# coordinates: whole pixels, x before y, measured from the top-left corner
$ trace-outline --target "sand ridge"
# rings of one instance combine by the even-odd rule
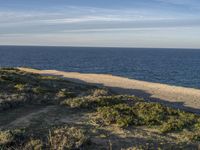
[[[41,70],[26,68],[19,68],[20,70],[45,75],[53,75],[65,78],[71,81],[79,82],[82,83],[86,83],[104,86],[112,89],[120,93],[127,94],[131,94],[147,99],[147,100],[160,102],[174,107],[179,108],[198,113],[200,113],[200,89],[187,88],[183,87],[173,86],[164,84],[135,80],[117,76],[102,74],[89,74],[73,72],[68,72],[53,70]]]

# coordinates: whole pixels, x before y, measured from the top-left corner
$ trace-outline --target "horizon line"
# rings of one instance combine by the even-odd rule
[[[175,47],[132,47],[126,46],[128,47],[114,46],[83,46],[85,45],[81,46],[65,45],[30,45],[32,44],[28,45],[30,44],[24,45],[13,44],[7,45],[1,45],[0,43],[0,46],[12,47],[16,46],[14,47],[64,47],[68,48],[66,47],[71,48],[118,48],[133,49],[184,49],[188,50],[186,49],[190,50],[188,49],[196,50],[200,50],[200,48],[191,48],[187,47],[189,48],[185,47],[187,48]]]

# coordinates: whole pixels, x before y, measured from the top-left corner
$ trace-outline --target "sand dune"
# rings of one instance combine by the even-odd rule
[[[69,80],[77,82],[94,84],[97,85],[105,86],[110,88],[117,92],[125,94],[132,94],[146,99],[147,100],[159,102],[163,103],[167,105],[193,112],[200,113],[200,91],[199,89],[187,88],[156,83],[141,81],[115,76],[103,74],[87,74],[71,72],[67,72],[52,70],[40,70],[25,68],[18,68],[24,71],[46,75],[54,75],[66,78]]]

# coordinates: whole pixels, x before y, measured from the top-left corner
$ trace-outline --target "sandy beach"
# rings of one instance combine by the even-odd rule
[[[159,102],[172,107],[178,108],[197,113],[200,113],[200,90],[198,89],[188,88],[168,85],[164,84],[154,83],[125,78],[123,77],[109,75],[103,74],[87,74],[72,72],[67,72],[52,70],[40,70],[25,68],[18,68],[21,70],[33,73],[36,73],[44,75],[52,75],[62,77],[67,79],[68,80],[81,83],[93,84],[95,85],[107,87],[112,89],[112,90],[121,94],[129,94],[138,96],[145,99],[146,100],[155,102]]]

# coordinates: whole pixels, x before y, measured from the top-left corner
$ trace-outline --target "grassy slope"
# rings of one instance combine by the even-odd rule
[[[126,149],[130,148],[135,149],[192,149],[197,149],[200,138],[200,117],[193,114],[169,108],[156,103],[150,103],[133,96],[121,95],[116,95],[105,89],[101,89],[91,86],[78,84],[54,77],[37,75],[24,72],[14,69],[6,68],[0,70],[0,149],[52,149],[72,149],[76,148],[91,149]]]

